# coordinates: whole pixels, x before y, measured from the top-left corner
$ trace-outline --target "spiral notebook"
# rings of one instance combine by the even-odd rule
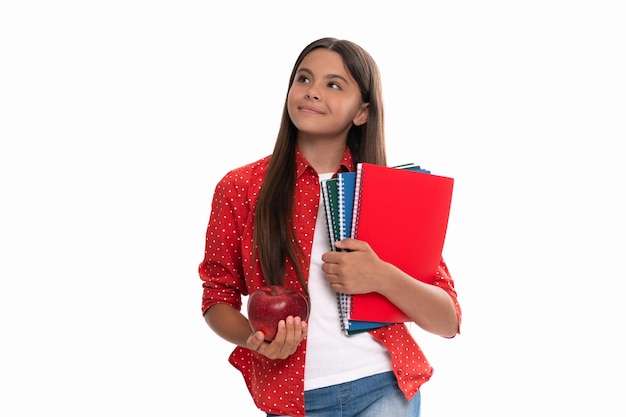
[[[321,181],[321,189],[328,232],[329,241],[332,251],[336,250],[334,243],[338,240],[340,240],[339,211],[338,178],[331,178]]]
[[[329,233],[329,242],[332,250],[336,250],[333,242],[348,237],[352,237],[355,230],[353,220],[360,219],[360,215],[355,216],[357,210],[354,208],[355,194],[357,187],[357,172],[341,172],[336,177],[322,182],[322,190]],[[377,296],[382,297],[383,304],[390,304],[385,298],[377,294],[373,297],[376,305],[368,307],[370,294],[354,296],[342,293],[337,293],[340,320],[343,332],[347,335],[363,332],[387,325],[395,322],[408,321],[395,315],[388,316],[393,320],[384,320],[382,315],[372,315],[367,313],[368,319],[361,319],[360,314],[354,315],[355,299],[358,313],[364,308],[378,310],[380,301]],[[431,173],[415,164],[405,164],[385,169],[400,169],[410,172],[419,172],[423,174]],[[364,186],[362,177],[358,183],[360,187]],[[389,307],[383,305],[382,313]]]
[[[432,283],[442,258],[442,252],[446,235],[454,182],[453,178],[435,175],[417,166],[388,167],[360,162],[357,166],[351,233],[352,238],[367,241],[380,258],[393,264],[411,276],[424,282]],[[346,316],[348,320],[388,322],[404,322],[411,321],[408,316],[379,293],[348,295]]]
[[[355,176],[356,172],[339,173],[336,177],[321,181],[321,187],[328,232],[329,242],[331,250],[335,251],[338,249],[334,246],[334,242],[349,237],[351,230],[353,200],[354,196]],[[347,314],[349,302],[347,294],[337,293],[337,302],[341,327],[344,334],[348,335],[362,332],[387,325],[387,323],[349,320]]]

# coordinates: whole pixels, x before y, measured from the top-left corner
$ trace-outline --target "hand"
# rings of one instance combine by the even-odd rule
[[[334,244],[339,249],[348,251],[330,251],[322,255],[322,269],[326,280],[334,291],[350,294],[359,294],[373,292],[379,292],[387,271],[388,264],[380,259],[367,242],[354,239],[345,239]]]
[[[300,317],[294,317],[290,316],[285,320],[281,320],[278,324],[278,329],[274,340],[270,342],[265,341],[263,332],[258,331],[250,335],[247,341],[247,347],[271,359],[284,359],[291,355],[295,352],[301,341],[306,338],[308,328],[306,322],[302,321]]]

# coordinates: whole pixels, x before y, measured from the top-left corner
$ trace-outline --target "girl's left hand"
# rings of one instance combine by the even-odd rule
[[[379,292],[380,286],[387,271],[389,264],[380,259],[367,242],[349,238],[335,243],[336,248],[340,251],[330,251],[323,254],[322,259],[323,263],[322,268],[326,280],[334,291],[350,294],[358,294],[372,292]]]

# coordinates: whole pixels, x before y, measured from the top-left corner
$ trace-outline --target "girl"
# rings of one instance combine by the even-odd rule
[[[203,284],[202,311],[209,328],[236,346],[228,361],[241,372],[256,406],[270,416],[353,416],[370,417],[393,416],[420,416],[420,386],[430,378],[433,370],[403,322],[352,336],[342,334],[337,310],[336,292],[357,293],[379,292],[404,311],[415,323],[428,332],[450,338],[459,333],[461,313],[453,283],[444,261],[440,263],[434,285],[419,281],[379,258],[365,241],[349,239],[336,243],[336,247],[345,251],[329,251],[319,183],[341,171],[354,171],[358,161],[386,165],[381,84],[377,65],[368,53],[353,42],[325,37],[309,44],[299,55],[292,70],[281,123],[272,155],[228,172],[216,186],[206,236],[205,258],[198,268]],[[252,332],[247,318],[241,313],[243,296],[267,284],[282,285],[296,289],[309,297],[311,310],[307,323],[299,317],[289,317],[279,323],[276,338],[271,342],[265,342],[263,332]]]

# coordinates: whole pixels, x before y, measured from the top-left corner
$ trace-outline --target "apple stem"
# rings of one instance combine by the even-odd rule
[[[272,295],[278,295],[278,291],[275,285],[272,285]]]

